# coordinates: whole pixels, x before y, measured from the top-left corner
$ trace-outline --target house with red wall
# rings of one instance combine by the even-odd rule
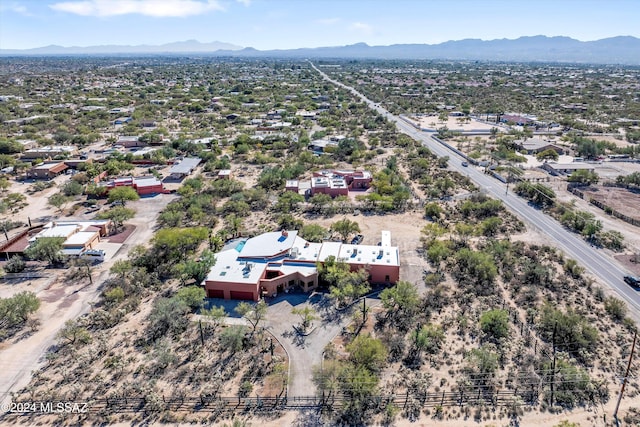
[[[368,270],[370,283],[393,284],[399,280],[400,265],[398,248],[390,246],[390,235],[388,231],[383,232],[381,246],[355,245],[332,242],[313,243],[309,242],[297,235],[297,231],[268,232],[247,240],[236,247],[216,254],[216,263],[202,283],[209,298],[239,299],[256,301],[265,296],[274,296],[295,286],[299,286],[306,292],[316,288],[318,284],[317,265],[332,257],[349,265],[352,271],[363,269]]]
[[[372,174],[368,171],[363,171],[357,170],[353,171],[337,170],[326,170],[318,172],[314,172],[311,179],[310,192],[311,195],[320,193],[329,195],[332,197],[343,195],[347,196],[350,191],[365,191],[370,188],[372,180]],[[298,191],[292,189],[290,190],[288,186],[286,189],[292,191]]]
[[[163,183],[153,176],[146,176],[142,177],[126,177],[116,178],[110,181],[99,183],[104,189],[105,193],[107,193],[114,188],[124,186],[133,187],[140,196],[164,193],[165,191]]]

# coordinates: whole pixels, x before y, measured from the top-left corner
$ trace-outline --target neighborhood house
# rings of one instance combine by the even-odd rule
[[[47,223],[39,233],[32,236],[28,241],[30,245],[36,242],[39,238],[54,237],[65,238],[62,248],[62,254],[70,256],[77,256],[88,250],[94,249],[100,241],[100,237],[106,236],[110,232],[111,220],[94,220],[92,221],[57,221]]]
[[[311,243],[298,236],[296,231],[286,231],[279,232],[270,232],[249,239],[235,248],[216,253],[216,263],[211,269],[203,284],[209,298],[219,298],[257,301],[263,296],[274,296],[294,286],[299,286],[306,292],[317,287],[318,283],[317,263],[323,263],[330,257],[348,264],[353,272],[362,268],[369,272],[369,283],[392,284],[399,280],[400,265],[398,248],[390,246],[390,232],[382,231],[381,246],[345,244],[338,242]]]
[[[372,174],[368,171],[347,171],[335,170],[331,171],[325,170],[326,171],[314,172],[310,182],[310,186],[306,186],[306,195],[309,196],[320,193],[327,194],[333,197],[341,195],[347,196],[350,191],[365,191],[370,187],[372,180]],[[286,191],[299,192],[302,186],[299,180],[287,180],[285,186]]]

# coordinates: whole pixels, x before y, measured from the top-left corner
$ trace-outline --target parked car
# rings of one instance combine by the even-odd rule
[[[635,288],[640,288],[640,278],[631,276],[624,276],[624,281],[629,285]]]
[[[363,242],[364,236],[360,234],[358,234],[352,239],[351,244],[357,245]]]
[[[87,259],[91,260],[96,263],[104,261],[105,253],[103,250],[89,249],[82,252],[79,256],[80,258]]]

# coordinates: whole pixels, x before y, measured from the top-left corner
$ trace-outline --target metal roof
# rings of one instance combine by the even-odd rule
[[[178,163],[173,165],[170,170],[170,174],[188,174],[192,172],[199,164],[202,160],[199,158],[185,158]]]

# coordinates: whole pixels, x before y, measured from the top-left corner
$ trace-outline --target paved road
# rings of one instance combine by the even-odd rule
[[[463,167],[461,163],[464,159],[452,150],[434,139],[435,134],[419,130],[401,118],[390,113],[354,89],[330,78],[311,63],[311,66],[327,80],[348,90],[365,101],[369,106],[397,125],[400,130],[426,146],[435,154],[439,156],[447,156],[451,159],[449,163],[451,169],[467,176],[489,195],[500,200],[513,212],[530,225],[547,235],[550,240],[545,243],[553,244],[579,263],[600,282],[605,284],[618,293],[621,298],[629,305],[630,315],[636,322],[640,324],[640,293],[624,283],[623,276],[630,274],[615,260],[589,244],[580,237],[564,228],[560,223],[529,204],[523,199],[512,193],[508,193],[505,185],[474,167]]]

